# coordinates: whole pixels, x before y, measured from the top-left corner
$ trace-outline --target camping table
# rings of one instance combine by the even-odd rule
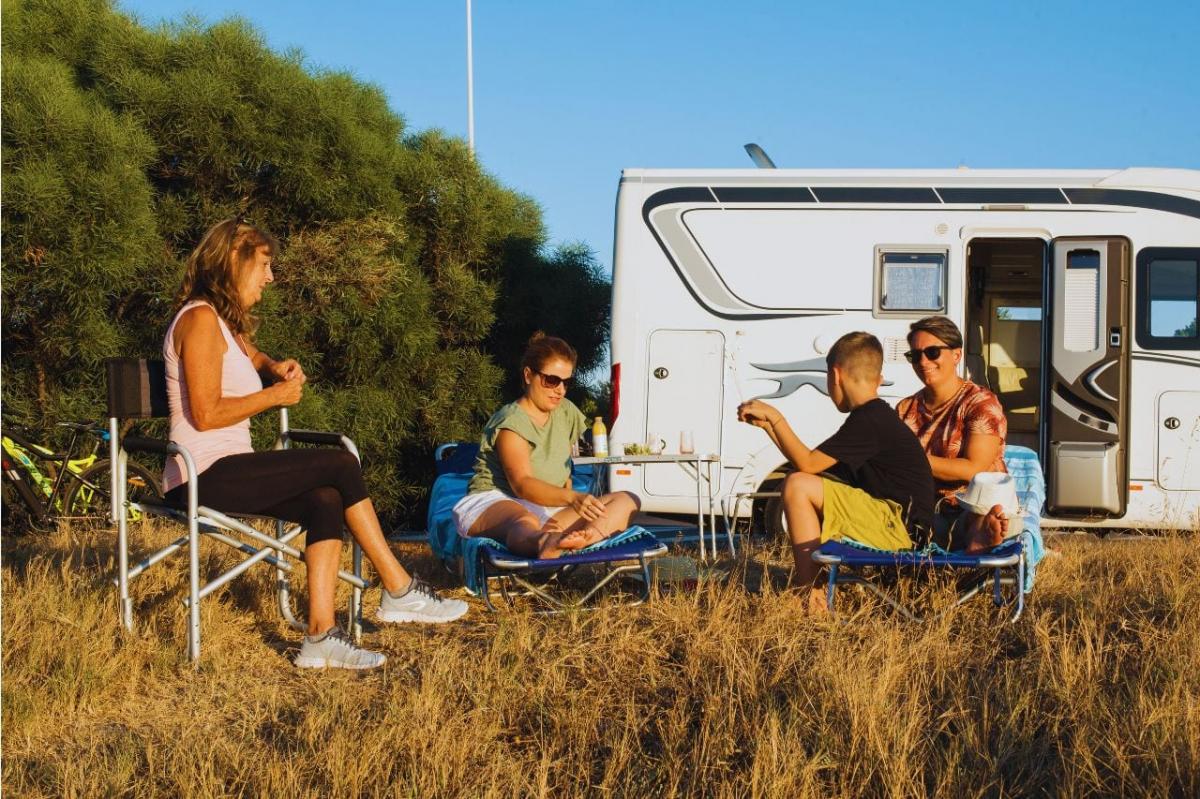
[[[718,455],[684,454],[664,454],[658,455],[646,454],[642,455],[616,455],[604,457],[577,457],[572,459],[576,466],[590,465],[597,467],[667,463],[675,463],[695,480],[697,505],[697,524],[699,536],[701,560],[706,560],[705,530],[706,502],[713,557],[715,558],[717,547],[715,517],[712,493],[712,469],[714,464],[720,464],[720,459]],[[593,474],[592,492],[597,495],[603,494],[607,485],[608,468],[594,468]],[[732,550],[732,538],[730,544]]]

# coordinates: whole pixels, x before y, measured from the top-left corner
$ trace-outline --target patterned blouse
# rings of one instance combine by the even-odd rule
[[[1007,472],[1003,460],[1003,444],[1007,436],[1007,422],[998,398],[986,388],[965,380],[955,396],[931,412],[926,405],[921,391],[900,401],[897,408],[900,418],[917,437],[928,455],[945,458],[965,457],[966,441],[973,434],[998,436],[1002,445],[994,462],[988,467],[988,471]],[[966,486],[963,481],[935,480],[937,491],[944,496],[949,496]]]

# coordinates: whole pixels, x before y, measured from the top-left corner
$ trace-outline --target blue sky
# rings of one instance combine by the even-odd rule
[[[583,241],[610,267],[615,192],[622,167],[749,167],[742,144],[758,141],[780,167],[867,167],[1092,168],[1158,166],[1200,168],[1200,2],[942,2],[912,3],[697,2],[602,0],[474,0],[475,122],[477,153],[486,171],[541,203],[552,242]],[[329,2],[262,0],[251,4],[212,0],[118,0],[118,6],[150,25],[192,14],[208,22],[236,15],[251,21],[274,50],[300,49],[312,66],[340,70],[380,86],[411,130],[435,128],[466,138],[465,0]]]

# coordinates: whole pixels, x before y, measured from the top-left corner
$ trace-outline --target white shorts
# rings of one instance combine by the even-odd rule
[[[456,503],[452,511],[458,534],[463,537],[468,537],[468,531],[484,511],[498,502],[509,501],[517,503],[532,513],[538,520],[539,526],[543,526],[564,507],[546,507],[523,499],[512,497],[497,489],[468,494]]]

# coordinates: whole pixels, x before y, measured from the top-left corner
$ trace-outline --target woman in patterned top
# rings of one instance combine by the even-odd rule
[[[1008,423],[998,399],[990,390],[959,377],[957,370],[963,356],[963,337],[955,323],[944,316],[932,316],[913,322],[908,335],[909,350],[905,356],[924,385],[923,389],[898,403],[898,414],[919,439],[929,459],[939,497],[940,516],[957,516],[955,493],[963,489],[977,473],[988,471],[1006,472],[1003,455]],[[946,529],[950,525],[937,523],[935,527]]]

